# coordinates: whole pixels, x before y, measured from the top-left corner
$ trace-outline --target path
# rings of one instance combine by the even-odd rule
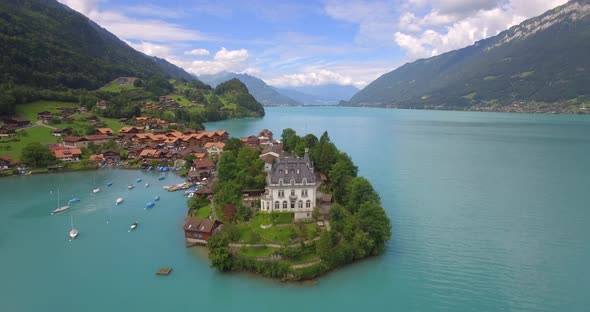
[[[38,126],[42,126],[53,130],[57,130],[57,128],[44,124],[41,120],[39,120],[34,123]]]
[[[270,243],[250,244],[235,243],[231,243],[230,242],[229,247],[233,248],[248,247],[263,247],[280,248],[284,247],[286,246],[285,245]],[[314,239],[305,241],[304,243],[307,244],[313,241],[317,241],[321,237],[315,237]],[[300,246],[300,243],[293,243],[295,244],[288,245],[285,247],[295,247]]]
[[[317,260],[313,260],[313,261],[301,264],[293,265],[290,266],[291,269],[299,269],[308,267],[312,266],[321,262],[321,259],[315,259]]]

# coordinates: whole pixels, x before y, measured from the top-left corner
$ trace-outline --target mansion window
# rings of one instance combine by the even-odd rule
[[[279,190],[278,193],[279,198],[280,197],[284,197],[284,190]]]
[[[303,208],[303,201],[300,200],[298,203],[298,208],[301,208],[299,209]]]
[[[308,190],[307,189],[303,189],[301,192],[302,192],[302,197],[307,197],[308,193]]]
[[[287,209],[288,208],[288,204],[287,201],[284,201],[283,204],[283,209]]]
[[[306,202],[306,208],[311,208],[311,202],[312,201],[308,200]]]
[[[275,209],[280,209],[280,205],[279,201],[276,201],[275,204]]]
[[[295,201],[292,201],[291,204],[291,209],[294,209],[295,207]]]
[[[295,190],[291,190],[291,196],[295,196]]]

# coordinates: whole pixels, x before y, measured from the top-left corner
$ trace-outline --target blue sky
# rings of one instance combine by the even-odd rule
[[[245,72],[258,77],[275,86],[294,86],[331,84],[354,85],[361,88],[373,80],[407,62],[463,47],[490,36],[565,2],[561,0],[389,0],[365,1],[361,0],[243,1],[213,1],[191,0],[180,1],[94,0],[58,0],[84,14],[138,50],[147,54],[162,57],[194,74],[212,74],[222,71]]]

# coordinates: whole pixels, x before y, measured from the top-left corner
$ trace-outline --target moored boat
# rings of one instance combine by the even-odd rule
[[[117,205],[123,203],[124,201],[124,199],[122,198],[118,198],[116,201],[116,203]]]
[[[106,184],[108,188],[109,187],[112,186],[113,183],[111,182],[109,182]]]
[[[132,184],[128,186],[129,191],[130,190],[134,188],[135,186]]]
[[[149,187],[149,183],[147,183],[146,182],[145,187]]]
[[[74,228],[73,223],[73,215],[71,215],[71,229],[69,233],[69,235],[71,239],[75,239],[78,235],[79,234],[78,230]]]
[[[155,205],[155,203],[153,202],[148,202],[145,207],[148,208],[154,207]]]
[[[143,180],[141,178],[137,178],[136,181],[136,182],[140,182]]]
[[[76,203],[80,201],[80,199],[76,197],[75,197],[69,200],[70,205],[72,203]]]
[[[163,180],[166,178],[164,177],[166,176],[162,175],[160,176],[159,176],[158,180]]]
[[[71,206],[67,205],[60,207],[53,210],[51,214],[54,215],[52,214],[57,214],[65,211],[71,208]]]
[[[98,188],[94,188],[92,191],[93,193],[97,193],[100,192],[100,188],[96,187]]]
[[[137,228],[138,224],[138,222],[135,222],[131,224],[130,229],[131,230],[133,230]]]
[[[160,196],[158,195],[157,194],[154,198],[154,201],[159,201],[160,200]]]

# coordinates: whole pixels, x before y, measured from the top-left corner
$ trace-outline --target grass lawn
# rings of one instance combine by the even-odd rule
[[[16,115],[34,122],[37,120],[37,112],[47,111],[55,113],[58,112],[57,108],[62,107],[77,107],[81,106],[77,103],[70,102],[48,101],[38,101],[30,103],[22,104],[16,106]]]
[[[112,129],[116,135],[117,133],[118,135],[119,130],[126,125],[118,120],[118,119],[111,118],[99,117],[106,125],[107,127]]]
[[[277,249],[278,248],[264,247],[243,247],[239,249],[239,253],[244,256],[251,257],[264,257],[272,255]]]
[[[279,226],[273,226],[267,229],[260,228],[260,224],[266,223],[264,214],[257,214],[250,222],[238,224],[241,235],[239,240],[242,241],[251,243],[262,242],[282,244],[289,243],[295,231],[293,225]]]
[[[22,149],[28,144],[34,142],[38,142],[42,144],[48,144],[57,142],[57,138],[52,136],[52,130],[48,128],[40,126],[36,126],[24,129],[28,136],[24,136],[0,140],[0,154],[8,155],[12,157],[12,159],[16,160],[20,159]],[[11,139],[18,139],[18,141],[8,141]]]
[[[115,92],[120,92],[124,90],[139,89],[132,84],[134,83],[126,84],[119,84],[115,79],[99,89],[100,91]],[[138,78],[128,77],[126,77],[133,81]]]
[[[208,218],[211,214],[212,210],[210,205],[207,205],[207,206],[199,208],[195,214],[194,215],[195,217],[204,218]]]
[[[191,101],[184,96],[180,94],[174,93],[170,94],[168,96],[178,102],[180,106],[186,107],[194,105]]]

